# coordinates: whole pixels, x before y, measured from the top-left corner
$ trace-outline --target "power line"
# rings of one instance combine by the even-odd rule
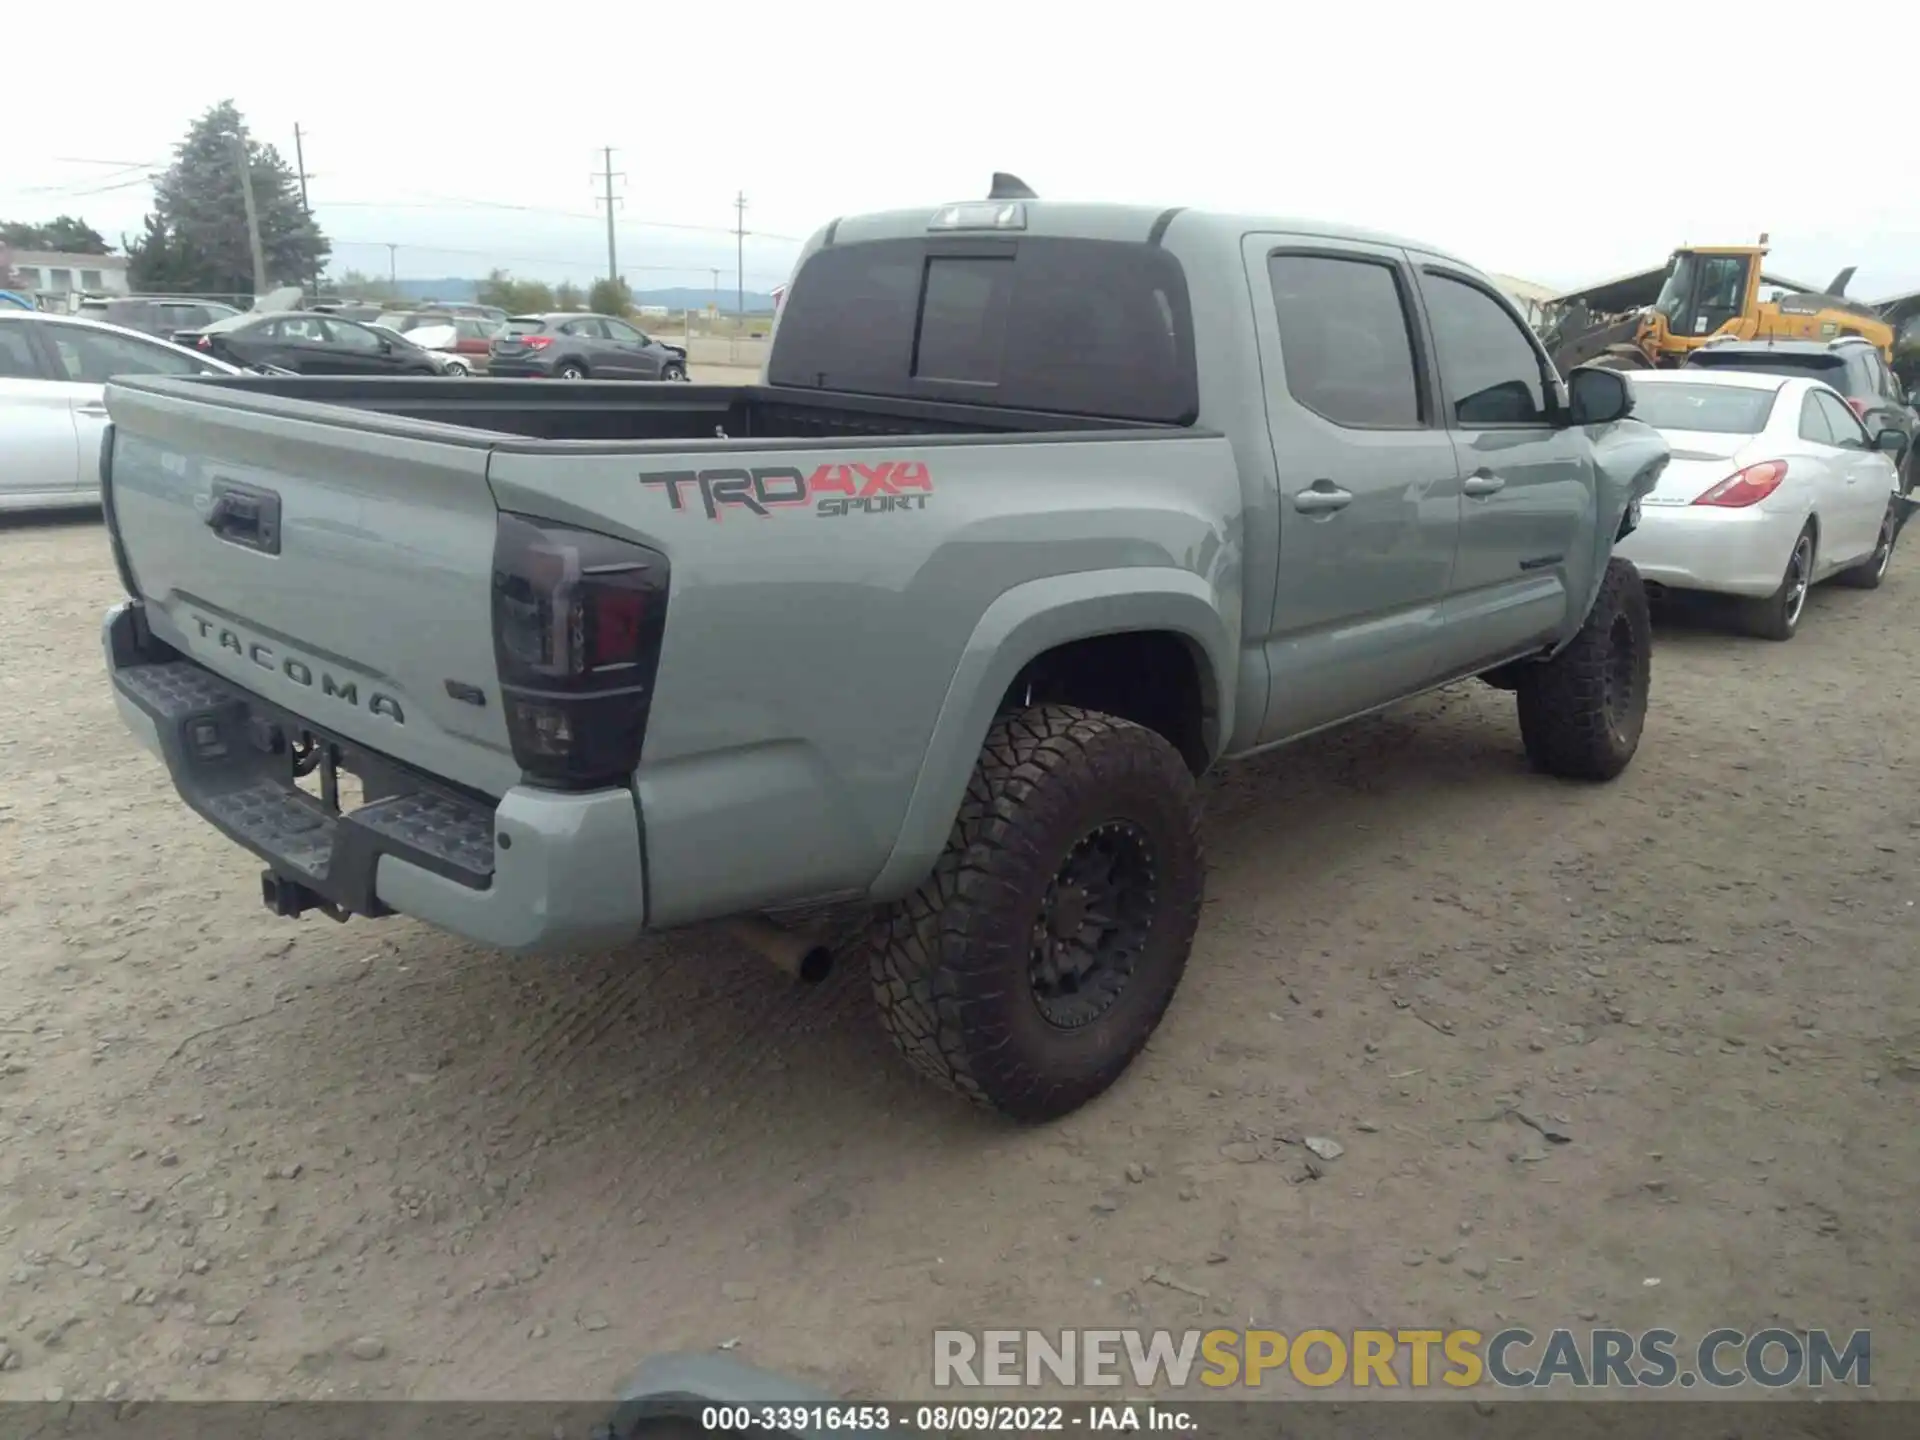
[[[455,256],[503,262],[573,267],[585,267],[593,263],[579,256],[534,255],[401,242],[374,241],[336,237],[332,242],[335,248],[360,248],[378,251],[403,248],[420,255]],[[719,272],[711,266],[627,265],[628,272],[687,275],[712,274],[717,278]],[[755,283],[777,283],[784,277],[768,272],[754,272]]]
[[[79,187],[73,186],[50,186],[28,187],[19,193],[44,195],[50,198],[77,199],[152,184],[155,171],[161,167],[155,166],[146,172],[127,179],[103,185]]]
[[[326,205],[340,208],[437,210],[451,208],[480,208],[574,219],[600,219],[600,213],[575,212],[554,207],[530,205],[456,197],[429,197],[424,199],[404,201],[360,200],[327,200]],[[659,229],[733,236],[732,227],[649,220],[630,220],[623,223],[632,228]],[[803,238],[774,232],[754,231],[748,234],[758,238],[794,244],[803,243]]]

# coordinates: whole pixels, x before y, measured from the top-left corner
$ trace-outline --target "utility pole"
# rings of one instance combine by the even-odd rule
[[[607,225],[607,273],[610,281],[617,281],[619,275],[616,252],[615,211],[616,199],[613,189],[613,181],[617,178],[625,179],[624,172],[613,172],[611,166],[613,151],[612,147],[603,147],[604,169],[593,176],[604,185],[603,198],[606,207]]]
[[[389,251],[390,265],[390,299],[398,300],[397,285],[397,244],[388,241],[386,247]]]
[[[308,195],[307,174],[304,164],[302,128],[296,121],[294,128],[296,164],[303,214],[311,227],[312,219]],[[317,296],[320,286],[320,278],[317,259],[310,280],[312,293]]]
[[[246,222],[252,259],[254,292],[256,299],[265,295],[268,287],[267,272],[252,183],[247,139],[243,130],[235,132],[234,147],[241,185]]]
[[[719,311],[718,295],[721,271],[719,267],[710,267],[712,281],[708,308],[712,313],[712,318],[717,322]]]
[[[743,191],[737,193],[735,204],[736,214],[737,280],[737,299],[735,332],[736,340],[744,323],[744,217],[747,201]]]

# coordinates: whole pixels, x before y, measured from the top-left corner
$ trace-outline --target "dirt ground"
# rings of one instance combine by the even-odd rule
[[[1152,1325],[1667,1325],[1694,1339],[1714,1325],[1873,1328],[1877,1392],[1918,1391],[1920,1000],[1913,855],[1920,836],[1911,679],[1920,649],[1920,556],[1904,552],[1880,592],[1817,591],[1799,639],[1775,646],[1698,625],[1661,629],[1653,710],[1635,768],[1606,789],[1553,784],[1523,769],[1509,698],[1472,684],[1221,774],[1209,784],[1210,901],[1188,978],[1158,1039],[1113,1093],[1060,1125],[1021,1132],[976,1115],[916,1081],[891,1057],[852,969],[805,990],[708,931],[563,960],[507,960],[407,922],[274,921],[259,905],[257,864],[190,815],[115,719],[95,635],[116,587],[97,518],[0,525],[0,1360],[0,1395],[551,1397],[609,1395],[648,1353],[717,1347],[851,1395],[926,1396],[933,1327]],[[1345,1151],[1310,1178],[1300,1135],[1333,1137]],[[1506,1113],[1516,1108],[1571,1138],[1555,1145]]]

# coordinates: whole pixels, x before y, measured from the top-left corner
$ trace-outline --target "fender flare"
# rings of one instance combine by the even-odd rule
[[[1218,756],[1233,731],[1233,673],[1239,638],[1225,616],[1238,614],[1206,578],[1184,569],[1145,567],[1080,572],[1027,582],[1001,594],[985,611],[969,638],[943,698],[893,848],[867,894],[882,903],[904,896],[926,877],[946,844],[981,749],[1007,688],[1033,659],[1061,645],[1111,634],[1162,630],[1181,636],[1191,646],[1211,715],[1206,739],[1210,756]]]

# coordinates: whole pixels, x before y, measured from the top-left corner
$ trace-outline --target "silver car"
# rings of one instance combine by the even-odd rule
[[[123,327],[44,312],[0,309],[0,511],[98,505],[99,501],[99,460],[101,436],[108,419],[103,396],[106,380],[116,375],[197,375],[242,373],[229,364]]]

